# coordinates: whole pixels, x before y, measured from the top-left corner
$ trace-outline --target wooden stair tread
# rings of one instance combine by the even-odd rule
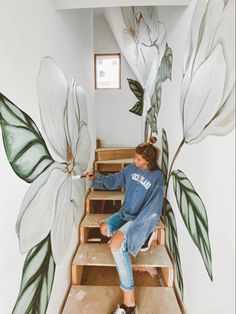
[[[109,190],[104,191],[92,190],[91,191],[88,195],[86,199],[87,201],[90,200],[118,200],[123,201],[124,197],[124,192],[122,191],[107,191]]]
[[[105,151],[111,151],[122,150],[126,151],[124,150],[129,150],[134,149],[135,151],[135,148],[133,147],[100,147],[102,148],[98,148],[94,151],[96,152]]]
[[[105,160],[95,161],[96,164],[128,164],[133,163],[133,158],[125,158],[121,159],[113,159]]]
[[[85,243],[80,245],[77,251],[72,264],[78,266],[86,265],[91,266],[115,266],[114,260],[112,255],[110,249],[107,244]],[[136,266],[155,267],[164,267],[173,268],[171,261],[165,247],[161,245],[152,245],[148,251],[144,252],[139,252],[135,258],[131,257],[132,264]]]
[[[81,224],[81,227],[94,228],[98,228],[100,223],[100,222],[104,220],[110,216],[112,215],[110,214],[87,214],[83,220]],[[158,224],[157,228],[165,228],[165,227],[162,221],[160,220]]]
[[[64,308],[62,314],[110,314],[116,307],[116,305],[122,303],[122,290],[117,286],[89,286],[73,285],[71,288]],[[175,294],[172,288],[162,287],[135,287],[135,294],[139,314],[181,314],[181,311],[177,302]]]
[[[133,157],[135,153],[135,148],[133,147],[112,147],[110,148],[100,148],[96,149],[95,154],[95,160],[98,161],[112,160],[129,158],[133,158]]]

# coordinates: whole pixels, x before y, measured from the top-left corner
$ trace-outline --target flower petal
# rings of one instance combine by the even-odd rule
[[[57,196],[56,205],[55,220],[54,218],[53,226],[51,231],[51,235],[52,253],[56,264],[60,264],[67,250],[70,243],[72,233],[73,223],[73,219],[74,205],[71,199],[72,184],[70,175],[69,177],[68,175],[59,189]]]
[[[133,7],[125,7],[121,8],[104,8],[104,15],[121,50],[124,56],[131,68],[134,74],[139,82],[143,86],[144,81],[143,80],[143,71],[141,73],[137,65],[138,60],[139,51],[137,47],[137,35],[134,31],[134,20]]]
[[[75,205],[74,208],[74,222],[76,228],[81,219],[84,213],[85,203],[86,186],[85,179],[77,179],[72,181],[72,199]]]
[[[132,7],[121,7],[121,13],[126,27],[128,31],[132,31],[133,35],[134,34],[133,30],[135,29],[136,25],[135,21],[134,8]]]
[[[145,83],[144,93],[145,95],[149,95],[149,98],[151,98],[153,94],[157,78],[158,69],[159,69],[161,63],[161,59],[156,53],[156,57],[154,54],[153,56],[149,73],[147,81]],[[144,101],[146,105],[147,108],[149,108],[149,104],[146,104],[146,101]]]
[[[65,178],[66,174],[63,170],[64,165],[61,165],[57,163],[54,163],[32,183],[25,196],[22,203],[16,226],[16,230],[19,237],[20,245],[20,249],[22,253],[25,253],[47,236],[51,228],[54,218],[55,204],[57,192],[60,186]]]
[[[162,47],[163,51],[165,49],[165,45],[167,41],[166,40],[166,28],[164,24],[160,22],[158,22],[158,36],[156,42],[157,48],[158,46],[160,50]],[[162,55],[162,53],[159,54]]]
[[[38,78],[38,92],[40,107],[40,111],[43,128],[46,135],[51,148],[50,152],[51,152],[55,160],[60,161],[66,161],[66,151],[67,143],[65,131],[64,126],[64,117],[65,109],[67,101],[67,97],[68,91],[67,82],[64,74],[53,59],[48,57],[42,59],[40,67]]]
[[[184,106],[187,94],[188,94],[189,89],[191,82],[191,69],[188,69],[183,78],[181,90],[180,105],[180,112],[182,120],[182,123],[184,127]]]
[[[58,170],[65,171],[66,167],[65,165],[55,162],[47,168],[38,178],[33,181],[26,193],[22,202],[16,225],[16,232],[19,237],[19,231],[21,220],[24,214],[26,209],[32,201],[34,197],[37,193],[40,188],[47,183],[49,177],[52,171]]]
[[[184,106],[184,134],[186,142],[196,139],[201,133],[205,127],[211,120],[220,108],[224,88],[225,74],[225,62],[221,46],[219,44],[215,49],[212,54],[200,68],[193,77],[186,99]]]
[[[140,19],[139,32],[139,41],[148,44],[154,43],[158,38],[159,34],[158,11],[157,7],[148,6],[146,7],[135,7],[136,9],[136,15],[138,11],[142,14],[142,18]]]
[[[152,43],[151,33],[147,23],[146,22],[143,17],[141,17],[139,22],[138,23],[138,35],[139,41],[140,43],[145,45],[150,46]]]
[[[215,29],[216,29],[220,19],[222,15],[222,12],[224,8],[224,3],[222,0],[219,0],[215,1],[210,1],[207,8],[205,16],[202,35],[199,47],[197,51],[196,57],[194,62],[193,71],[193,76],[201,64],[205,61],[211,52],[212,43],[214,35]],[[199,34],[200,32],[202,30],[199,30]]]
[[[87,169],[90,157],[90,149],[91,145],[90,136],[87,128],[84,123],[81,126],[78,143],[77,142],[77,147],[75,153],[75,161],[74,159],[75,166],[78,164],[82,171],[82,173]]]
[[[184,73],[188,72],[187,71],[188,69],[191,73],[192,71],[192,66],[195,59],[196,52],[198,48],[199,36],[199,31],[205,12],[207,5],[207,1],[197,1],[196,7],[195,7],[193,15],[191,25],[191,29],[188,38],[184,56]]]
[[[79,105],[77,97],[77,84],[75,80],[73,78],[71,86],[69,90],[68,99],[68,103],[66,108],[65,119],[66,129],[68,142],[71,147],[73,152],[75,151],[79,136],[80,120],[80,112]]]
[[[234,85],[228,98],[209,125],[206,127],[197,139],[191,142],[192,143],[196,143],[200,141],[206,137],[208,135],[216,135],[220,136],[227,135],[235,126],[235,85]]]
[[[77,87],[76,89],[77,93],[77,99],[79,106],[80,117],[80,121],[85,123],[87,126],[88,122],[87,104],[87,103],[84,91],[82,87],[78,86]]]
[[[223,52],[226,63],[226,78],[224,91],[223,104],[229,96],[233,84],[235,84],[235,0],[230,0],[229,1],[224,11],[220,22],[217,28],[215,35],[213,46],[214,48],[219,42],[223,48]]]

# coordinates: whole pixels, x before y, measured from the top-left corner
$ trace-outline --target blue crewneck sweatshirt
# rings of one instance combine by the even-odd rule
[[[120,172],[106,176],[104,175],[96,175],[92,185],[95,189],[112,190],[123,188],[125,189],[125,194],[124,201],[119,211],[121,219],[126,221],[133,220],[133,222],[126,235],[128,251],[135,256],[148,236],[154,229],[160,219],[163,201],[163,173],[159,170],[151,171],[138,168],[135,164],[131,164],[127,166]]]

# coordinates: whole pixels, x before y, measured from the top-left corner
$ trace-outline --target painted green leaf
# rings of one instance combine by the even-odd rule
[[[165,183],[167,182],[167,178],[169,162],[169,153],[168,142],[166,133],[164,129],[162,129],[162,163],[161,167],[165,178]]]
[[[145,141],[147,141],[149,137],[148,137],[149,123],[148,116],[146,116],[145,123],[144,138]]]
[[[152,135],[154,133],[158,134],[156,133],[158,133],[157,126],[157,118],[155,114],[155,112],[153,108],[152,107],[149,113],[150,119],[149,117],[150,121],[150,126]]]
[[[13,169],[19,177],[28,182],[32,182],[41,173],[54,162],[38,129],[32,119],[24,112],[16,106],[8,99],[0,93],[0,122],[5,150],[9,161]]]
[[[162,90],[161,86],[160,81],[157,81],[155,85],[155,88],[153,94],[151,98],[151,107],[153,107],[156,115],[158,116],[161,105],[161,100]]]
[[[129,79],[127,79],[129,84],[129,86],[133,93],[134,93],[138,100],[143,100],[144,89],[143,88],[139,82],[135,80]]]
[[[158,77],[161,82],[163,82],[167,79],[169,79],[171,80],[172,67],[173,57],[172,50],[169,46],[168,48],[168,44],[166,42],[165,52],[162,58],[160,66],[158,72]]]
[[[148,133],[150,127],[150,136],[154,133],[158,134],[157,125],[157,118],[159,111],[161,103],[161,87],[159,83],[157,82],[155,86],[155,88],[153,94],[151,98],[151,106],[147,112],[145,120],[145,140],[149,139],[148,138]]]
[[[50,240],[50,234],[45,239],[29,251],[24,264],[20,290],[16,303],[12,312],[12,314],[42,314],[46,313],[47,308],[50,296],[54,278],[55,268],[55,264],[52,256]]]
[[[210,278],[213,280],[212,269],[212,265],[211,250],[208,232],[208,220],[206,210],[204,205],[200,197],[195,190],[193,186],[184,173],[180,169],[172,172],[174,190],[177,202],[183,219],[189,233],[200,252],[204,262],[206,268]]]
[[[145,122],[145,140],[146,140],[150,137],[151,137],[153,133],[158,133],[157,126],[157,119],[153,108],[151,106],[146,115]],[[150,134],[148,137],[149,130],[150,128]]]
[[[147,119],[149,123],[149,126],[151,130],[151,133],[157,133],[157,120],[153,106],[152,108],[151,106],[147,112]]]
[[[143,101],[138,101],[134,106],[133,108],[129,110],[131,112],[140,116],[142,116],[143,110]]]
[[[175,265],[176,282],[178,285],[179,290],[183,299],[183,292],[184,290],[183,285],[183,281],[182,270],[179,252],[178,243],[178,238],[176,221],[174,213],[169,202],[167,200],[166,209],[166,225],[168,232],[168,236],[167,243],[168,247],[172,254],[172,255]]]
[[[129,84],[129,86],[132,91],[135,95],[136,97],[139,101],[134,105],[132,109],[128,110],[131,112],[137,115],[142,116],[143,110],[143,100],[144,90],[140,83],[137,81],[131,79],[127,79]]]

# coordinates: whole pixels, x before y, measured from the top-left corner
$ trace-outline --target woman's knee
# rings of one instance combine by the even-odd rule
[[[112,241],[109,245],[112,252],[117,252],[121,249],[122,243],[117,245],[118,244],[114,244]]]
[[[125,240],[124,235],[122,232],[118,231],[116,233],[112,235],[109,246],[110,246],[111,251],[114,252],[119,251],[121,248],[124,241]]]
[[[102,235],[107,236],[108,236],[108,226],[106,222],[102,222],[100,225],[100,231]]]

